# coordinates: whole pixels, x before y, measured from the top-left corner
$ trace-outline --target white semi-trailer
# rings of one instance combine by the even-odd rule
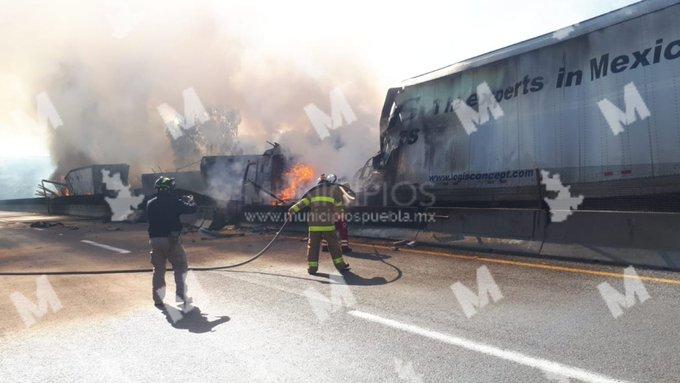
[[[571,191],[585,197],[585,207],[630,208],[635,206],[656,208],[680,196],[680,0],[647,0],[554,32],[479,56],[411,79],[388,91],[381,119],[381,151],[362,172],[364,176],[378,170],[389,188],[395,185],[426,185],[435,196],[437,205],[458,205],[520,206],[536,202],[540,181],[536,176],[539,169],[558,174],[565,185],[571,185]]]

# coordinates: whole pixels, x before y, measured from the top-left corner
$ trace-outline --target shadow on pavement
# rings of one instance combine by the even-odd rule
[[[383,261],[386,259],[390,259],[391,257],[392,256],[376,253],[378,252],[371,254],[367,253],[355,252],[351,252],[353,253],[343,254],[344,257],[362,259],[376,261]]]
[[[382,277],[365,278],[355,273],[350,270],[343,273],[344,281],[347,285],[372,286],[388,284],[396,281],[403,276],[402,271],[396,266],[385,260],[392,258],[391,256],[378,253],[377,249],[374,249],[374,253],[369,253],[355,252],[348,254],[344,254],[345,257],[381,262],[396,270],[396,276],[389,281]],[[258,271],[244,270],[234,270],[228,269],[226,270],[217,270],[213,272],[222,272],[265,275],[270,276],[316,282],[324,284],[338,283],[338,275],[334,275],[319,272],[314,275],[317,277],[323,277],[329,280],[321,280],[313,278],[275,273]]]
[[[393,257],[387,255],[381,254],[374,248],[374,254],[358,252],[344,254],[344,257],[362,259],[372,261],[377,261],[385,264],[394,269],[397,274],[393,279],[388,281],[383,277],[364,278],[349,270],[343,273],[344,282],[348,285],[369,286],[383,285],[397,281],[403,276],[403,272],[396,266],[385,260]],[[330,281],[319,281],[320,283],[331,284],[338,277],[325,273],[316,273],[315,275],[330,279]]]
[[[318,281],[317,279],[288,275],[276,273],[264,272],[255,271],[241,270],[218,270],[221,272],[241,273],[248,274],[255,274],[271,276],[293,279],[295,279],[309,281]],[[305,269],[300,268],[303,270]]]
[[[230,320],[229,316],[220,316],[217,320],[209,321],[207,318],[207,314],[201,312],[200,308],[194,305],[191,310],[187,312],[166,304],[161,310],[172,327],[178,329],[187,330],[193,333],[201,333],[212,332],[215,327]]]
[[[364,278],[354,273],[350,270],[342,273],[345,284],[349,285],[368,286],[383,285],[388,283],[386,279],[382,277]],[[330,279],[327,281],[318,281],[319,283],[328,284],[336,283],[340,283],[342,282],[337,280],[340,279],[337,275],[331,275],[327,273],[320,273],[320,272],[314,275]]]

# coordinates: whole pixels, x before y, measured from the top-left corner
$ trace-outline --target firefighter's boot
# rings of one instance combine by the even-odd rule
[[[344,272],[348,271],[350,267],[348,263],[344,261],[345,260],[341,257],[337,258],[334,258],[333,261],[334,265],[339,272]]]
[[[315,275],[318,271],[318,262],[315,262],[312,261],[308,262],[308,274],[313,275]]]

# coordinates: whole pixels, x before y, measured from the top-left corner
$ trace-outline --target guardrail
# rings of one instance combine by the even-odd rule
[[[622,265],[632,265],[680,271],[680,213],[576,210],[564,222],[551,222],[549,212],[542,209],[476,208],[420,208],[354,207],[346,210],[351,236],[395,240],[415,241],[421,244],[465,250],[491,252]],[[285,209],[278,207],[244,207],[241,221],[253,224],[265,223],[275,226],[281,223]],[[304,220],[290,225],[291,230],[304,231],[306,226]],[[266,218],[267,222],[259,222],[252,217]]]

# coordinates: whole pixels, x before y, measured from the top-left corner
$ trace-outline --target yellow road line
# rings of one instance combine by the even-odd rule
[[[479,261],[499,264],[503,264],[529,268],[548,270],[552,271],[573,273],[587,275],[594,275],[621,279],[628,278],[654,283],[672,285],[680,285],[680,279],[673,279],[644,276],[630,276],[622,273],[618,273],[571,267],[557,266],[545,264],[490,258],[485,257],[460,255],[424,250],[410,249],[399,248],[409,252],[417,254],[440,256],[471,261]],[[394,251],[394,247],[353,242],[352,244],[367,247],[372,247],[381,249]]]
[[[645,276],[631,276],[620,273],[616,273],[589,269],[551,265],[539,263],[525,262],[484,257],[468,255],[460,255],[449,253],[433,251],[413,249],[400,247],[400,251],[406,251],[416,254],[438,256],[470,261],[476,261],[510,265],[521,267],[547,270],[552,271],[573,273],[578,274],[600,276],[621,279],[627,278],[654,283],[680,286],[680,279],[661,278]],[[394,251],[394,247],[360,242],[352,241],[352,245]],[[300,240],[300,237],[286,236],[288,238]]]

